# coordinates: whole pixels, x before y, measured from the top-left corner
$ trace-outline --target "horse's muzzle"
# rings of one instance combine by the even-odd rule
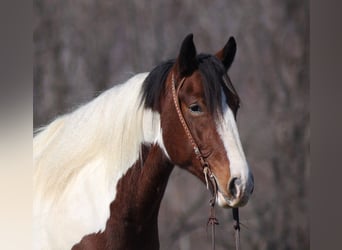
[[[225,193],[218,191],[218,195],[217,200],[219,206],[228,208],[239,207],[246,205],[254,189],[254,179],[252,174],[249,174],[247,180],[237,177],[232,177],[229,182],[228,185],[228,192],[229,196],[223,194]]]

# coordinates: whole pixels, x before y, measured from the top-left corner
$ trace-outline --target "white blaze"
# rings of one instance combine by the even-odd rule
[[[225,101],[227,99],[223,95],[223,115],[222,119],[217,125],[217,130],[220,136],[225,147],[230,164],[230,168],[231,178],[235,177],[240,178],[243,189],[240,191],[244,192],[247,188],[250,191],[247,185],[251,185],[250,182],[250,177],[251,173],[242,147],[236,122],[232,111]]]

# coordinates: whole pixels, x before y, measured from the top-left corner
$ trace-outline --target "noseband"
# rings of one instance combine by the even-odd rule
[[[179,92],[185,81],[186,77],[182,78],[176,90],[176,84],[173,72],[172,74],[172,95],[174,104],[178,117],[187,136],[192,146],[194,152],[202,167],[207,189],[211,191],[212,196],[209,202],[211,207],[210,214],[207,225],[211,224],[212,232],[212,249],[215,250],[215,225],[219,224],[216,218],[215,213],[215,206],[218,189],[217,183],[208,163],[203,155],[200,150],[196,142],[193,137],[189,127],[186,122],[181,110],[179,103]],[[233,208],[233,217],[235,221],[234,228],[236,232],[235,237],[236,245],[236,249],[239,250],[240,248],[240,235],[239,237],[240,226],[238,212],[238,208]],[[209,180],[211,184],[211,190],[209,184]]]

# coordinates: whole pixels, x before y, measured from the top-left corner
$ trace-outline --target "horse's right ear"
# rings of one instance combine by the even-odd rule
[[[221,60],[226,70],[228,70],[230,67],[235,57],[236,52],[237,48],[236,42],[234,37],[230,37],[224,48],[216,53],[216,57]]]
[[[177,59],[178,70],[180,77],[184,77],[190,75],[197,69],[198,65],[196,58],[197,53],[196,50],[195,46],[193,42],[193,34],[188,34],[185,38],[182,43],[178,58]]]

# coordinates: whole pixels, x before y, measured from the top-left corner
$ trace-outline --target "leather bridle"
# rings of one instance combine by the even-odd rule
[[[195,141],[189,128],[185,120],[180,107],[179,105],[179,101],[178,97],[179,91],[184,83],[186,79],[185,77],[181,79],[181,80],[176,90],[176,84],[173,73],[172,76],[172,94],[174,103],[178,117],[187,136],[192,146],[197,159],[199,159],[201,165],[203,169],[204,177],[205,175],[206,185],[209,190],[209,183],[208,179],[213,184],[212,189],[213,195],[217,196],[217,185],[214,176],[211,171],[208,163],[203,155],[200,150],[199,147]]]
[[[218,189],[217,183],[208,163],[205,158],[201,152],[199,147],[192,135],[191,131],[185,120],[179,104],[179,92],[185,81],[186,77],[182,78],[179,84],[176,89],[176,83],[173,72],[172,75],[172,85],[171,83],[173,101],[179,119],[185,132],[192,146],[194,152],[202,167],[207,189],[211,191],[212,196],[209,202],[210,204],[210,214],[207,225],[211,225],[212,237],[212,249],[215,250],[215,225],[219,224],[217,219],[215,215],[215,206]],[[235,221],[234,226],[235,232],[236,250],[240,250],[240,237],[239,235],[240,227],[238,211],[238,208],[233,208],[233,217]],[[211,190],[209,185],[209,181],[211,184]]]

